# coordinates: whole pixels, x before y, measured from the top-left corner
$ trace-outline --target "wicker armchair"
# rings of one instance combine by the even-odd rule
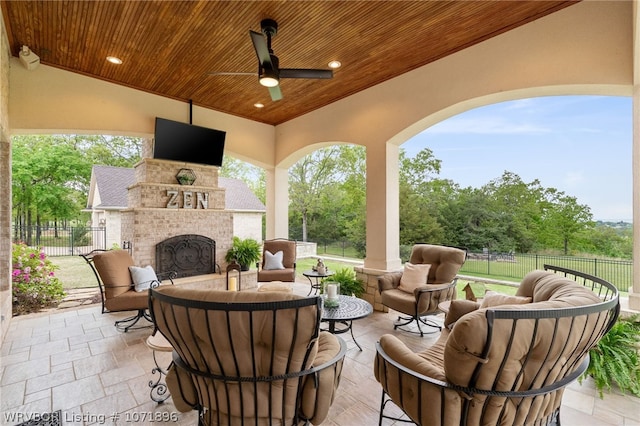
[[[282,281],[283,282],[295,282],[296,270],[297,244],[295,240],[281,239],[274,239],[270,240],[265,240],[263,244],[263,252],[262,261],[258,263],[258,271],[257,278],[258,282]],[[273,258],[269,259],[268,256],[281,256],[278,261]]]
[[[130,311],[136,311],[136,315],[115,321],[115,327],[119,330],[126,332],[137,324],[142,318],[149,322],[143,327],[152,327],[151,319],[147,311],[148,307],[148,298],[147,291],[135,291],[136,284],[132,276],[130,268],[136,268],[133,259],[128,251],[120,249],[118,250],[95,250],[87,254],[80,255],[91,268],[96,278],[100,292],[102,305],[102,313]],[[147,287],[160,285],[162,280],[169,280],[173,285],[173,280],[176,276],[176,272],[167,272],[163,274],[152,274],[153,278],[147,283]]]
[[[420,336],[425,334],[420,325],[426,325],[434,328],[433,332],[441,330],[441,326],[425,317],[442,313],[437,306],[442,302],[452,300],[456,298],[457,273],[466,260],[466,250],[459,248],[426,244],[415,244],[412,249],[409,264],[427,266],[428,272],[423,276],[422,283],[411,288],[402,287],[404,272],[400,271],[384,274],[378,278],[378,286],[382,304],[407,316],[400,316],[394,325],[394,329],[416,322]],[[405,272],[409,265],[405,264]]]
[[[613,285],[597,277],[562,268],[544,265],[548,271],[534,271],[525,276],[515,297],[499,295],[507,304],[490,305],[464,300],[453,301],[445,321],[445,327],[436,343],[420,353],[414,353],[393,335],[382,336],[376,347],[375,374],[383,389],[380,418],[393,418],[384,414],[386,403],[393,400],[417,425],[540,425],[559,424],[561,400],[564,388],[584,372],[589,362],[588,352],[614,324],[619,312],[618,291]]]
[[[304,298],[295,295],[275,292],[233,292],[187,289],[167,286],[149,290],[149,305],[157,328],[174,347],[173,362],[167,376],[167,384],[177,409],[183,412],[198,409],[201,425],[251,424],[262,425],[294,425],[304,422],[319,424],[325,420],[339,384],[346,347],[341,338],[319,330],[322,309],[320,297]]]

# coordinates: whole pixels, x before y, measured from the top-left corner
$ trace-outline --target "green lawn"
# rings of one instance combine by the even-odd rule
[[[56,270],[55,275],[62,281],[64,289],[91,287],[96,287],[97,283],[96,279],[89,265],[79,256],[59,256],[48,258],[60,268]],[[471,282],[477,297],[482,290],[491,290],[505,294],[515,294],[517,288],[509,286],[505,286],[497,284],[479,284]],[[299,277],[305,271],[310,269],[317,264],[317,258],[304,258],[297,260],[297,270]],[[330,259],[325,259],[325,264],[329,269],[334,271],[344,267],[353,268],[353,263],[349,262],[342,262]],[[459,299],[465,299],[465,294],[463,289],[469,281],[463,280],[459,280],[457,286]]]
[[[55,276],[62,281],[64,289],[68,289],[90,287],[97,287],[97,280],[90,266],[86,263],[84,259],[79,256],[53,256],[48,258],[59,268],[55,272]]]
[[[53,256],[48,258],[58,267],[54,275],[62,281],[64,289],[91,287],[97,287],[97,282],[95,276],[92,271],[90,266],[79,256]],[[297,260],[297,270],[300,275],[317,263],[317,258],[305,258]],[[335,270],[342,267],[353,267],[353,264],[336,261],[328,261],[324,263],[332,270]]]

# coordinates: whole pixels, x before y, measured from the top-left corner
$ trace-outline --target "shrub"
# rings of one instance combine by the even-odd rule
[[[12,251],[13,314],[17,315],[35,312],[54,305],[61,301],[65,294],[60,280],[54,276],[54,272],[57,267],[48,259],[43,251],[29,247],[24,244],[13,244]]]
[[[322,281],[325,282],[336,282],[340,283],[340,293],[343,295],[354,295],[359,298],[364,292],[364,287],[361,280],[356,279],[355,271],[352,268],[344,267],[336,270],[334,274]]]
[[[84,227],[75,227],[71,229],[71,234],[72,242],[74,246],[82,246],[89,245],[90,239],[88,233],[88,229]]]
[[[611,329],[590,352],[590,362],[585,374],[593,378],[600,397],[603,398],[603,389],[611,390],[613,383],[624,393],[628,392],[640,398],[640,357],[638,353],[640,341],[640,317],[635,316],[628,319],[618,320]]]

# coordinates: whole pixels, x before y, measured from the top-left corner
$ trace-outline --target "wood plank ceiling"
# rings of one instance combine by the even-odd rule
[[[171,98],[265,123],[279,124],[497,35],[574,4],[575,1],[271,1],[15,1],[0,2],[12,53],[16,57],[21,46],[26,45],[41,58],[41,63]],[[239,72],[257,72],[258,62],[248,33],[250,29],[260,32],[260,20],[270,17],[278,22],[279,29],[272,46],[283,68],[327,68],[328,61],[338,60],[343,63],[330,80],[282,79],[280,85],[284,98],[276,103],[270,99],[268,90],[259,84],[257,76],[237,75],[228,76],[210,75],[212,71]],[[114,65],[104,59],[110,55],[120,57],[124,64]],[[255,108],[255,102],[263,102],[264,108]]]

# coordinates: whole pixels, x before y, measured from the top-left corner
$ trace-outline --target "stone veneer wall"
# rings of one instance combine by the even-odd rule
[[[0,342],[2,342],[12,317],[11,267],[12,252],[11,235],[11,151],[8,108],[9,90],[9,66],[11,56],[1,11],[0,12],[0,143],[0,191],[3,195],[0,199]]]
[[[381,296],[378,290],[378,285],[377,278],[388,271],[373,269],[369,269],[362,267],[354,267],[356,274],[356,278],[364,283],[365,291],[361,298],[371,303],[375,311],[388,312],[388,308],[381,303]]]
[[[147,158],[143,158],[135,167],[136,183],[128,189],[128,208],[122,212],[122,241],[129,241],[132,245],[132,254],[136,264],[155,266],[155,245],[166,239],[178,235],[193,234],[206,236],[216,241],[216,260],[224,272],[226,267],[225,254],[231,246],[234,233],[233,213],[225,210],[225,189],[218,187],[218,168],[214,166],[207,166]],[[181,168],[188,168],[194,171],[197,177],[194,185],[181,185],[177,182],[176,175]],[[197,204],[196,193],[208,194],[208,205],[206,209]],[[177,205],[174,209],[167,206],[171,198],[167,191],[178,191]],[[185,193],[191,193],[193,206],[185,209]]]

